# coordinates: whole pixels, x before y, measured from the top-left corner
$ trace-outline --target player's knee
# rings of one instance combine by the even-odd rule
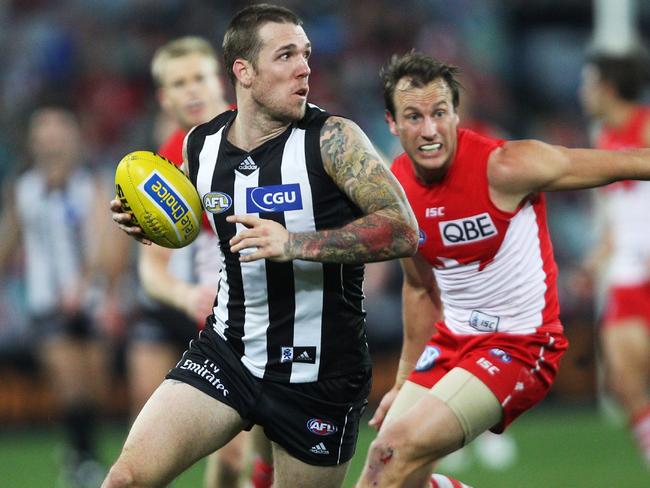
[[[117,463],[112,466],[104,482],[101,486],[101,488],[127,488],[135,486],[135,478],[131,469],[118,461]]]

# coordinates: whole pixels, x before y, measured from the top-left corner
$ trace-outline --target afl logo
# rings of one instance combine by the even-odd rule
[[[224,212],[229,209],[232,205],[232,198],[228,195],[224,193],[220,192],[211,192],[203,195],[203,205],[206,211],[215,214],[219,214]]]
[[[312,418],[307,422],[307,426],[308,430],[314,434],[321,436],[326,436],[331,435],[337,432],[337,427],[328,421],[316,418]]]
[[[503,362],[505,363],[509,363],[512,361],[512,357],[506,353],[506,352],[501,349],[497,348],[494,348],[490,350],[491,355],[492,355],[498,358]]]
[[[441,353],[440,349],[435,346],[426,346],[424,351],[418,360],[414,371],[425,371],[431,369]]]
[[[419,247],[423,246],[427,239],[427,237],[425,233],[422,229],[419,229],[418,247]]]

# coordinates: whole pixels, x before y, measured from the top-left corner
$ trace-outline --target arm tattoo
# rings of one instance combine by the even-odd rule
[[[353,123],[348,120],[331,116],[321,130],[321,152],[325,169],[337,185],[362,211],[364,215],[341,228],[316,232],[292,233],[285,247],[286,253],[294,258],[327,262],[354,263],[380,261],[414,254],[417,244],[417,224],[402,190],[364,133]]]

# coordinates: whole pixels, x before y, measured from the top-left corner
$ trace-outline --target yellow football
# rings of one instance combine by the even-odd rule
[[[200,198],[195,188],[185,174],[170,161],[155,153],[147,151],[135,151],[124,156],[117,166],[115,177],[116,191],[123,209],[132,214],[136,224],[140,226],[148,238],[158,245],[169,248],[181,248],[192,242],[199,235],[202,206]]]

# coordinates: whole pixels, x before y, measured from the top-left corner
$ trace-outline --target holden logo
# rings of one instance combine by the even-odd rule
[[[307,426],[308,430],[317,435],[324,436],[332,435],[337,432],[337,427],[328,421],[316,418],[312,418],[307,422]]]

